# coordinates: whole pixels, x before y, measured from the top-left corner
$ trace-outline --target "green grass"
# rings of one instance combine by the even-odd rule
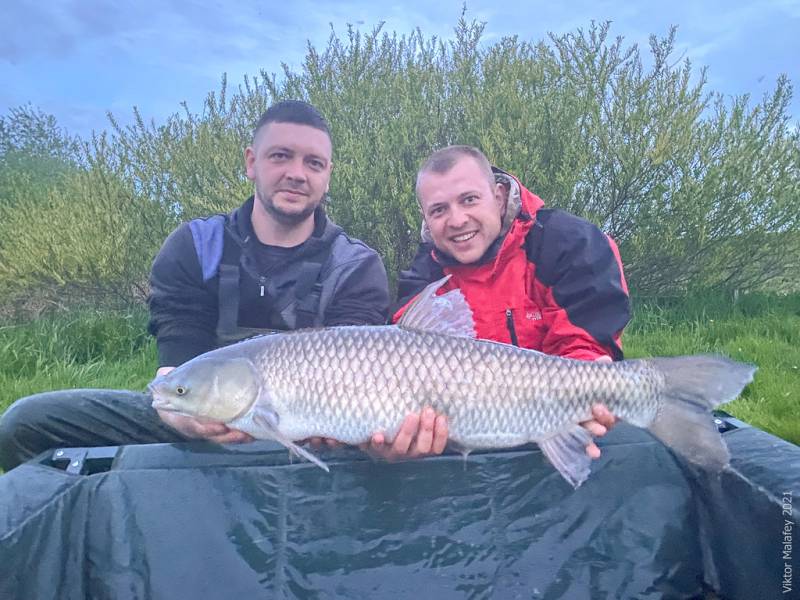
[[[755,364],[759,367],[754,380],[738,399],[720,407],[738,418],[794,443],[800,444],[800,326],[800,295],[778,297],[762,295],[744,297],[735,306],[716,297],[700,297],[656,305],[644,302],[636,304],[635,318],[624,335],[625,355],[630,358],[661,355],[675,355],[708,352],[721,353],[734,359]]]
[[[715,352],[758,365],[759,370],[754,381],[737,400],[722,407],[738,418],[800,445],[800,295],[789,296],[747,295],[734,305],[724,298],[712,295],[696,295],[692,298],[634,302],[636,316],[623,337],[627,357]],[[0,326],[0,412],[19,397],[41,391],[79,387],[117,388],[143,390],[156,368],[155,343],[145,333],[147,314],[143,310],[130,314],[106,314],[86,311],[42,319],[30,323]]]
[[[41,391],[81,387],[113,388],[143,390],[154,374],[157,360],[154,340],[146,334],[147,315],[143,310],[128,314],[107,314],[90,311],[79,311],[71,314],[50,317],[23,324],[0,326],[0,412],[6,409],[16,398]]]

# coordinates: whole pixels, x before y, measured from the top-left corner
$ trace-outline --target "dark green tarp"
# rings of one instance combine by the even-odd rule
[[[587,483],[574,492],[534,448],[471,455],[465,463],[459,454],[395,464],[372,461],[356,450],[327,453],[330,474],[306,462],[289,462],[286,451],[266,442],[224,447],[205,444],[133,446],[68,453],[84,474],[71,474],[53,466],[49,454],[0,476],[0,599],[97,598],[423,598],[702,598],[707,587],[727,599],[798,598],[797,591],[781,593],[784,574],[783,535],[786,520],[797,525],[797,508],[787,517],[782,507],[785,492],[800,496],[800,448],[753,428],[734,429],[724,435],[733,455],[731,470],[718,477],[689,473],[648,433],[620,424],[601,443],[603,453]]]

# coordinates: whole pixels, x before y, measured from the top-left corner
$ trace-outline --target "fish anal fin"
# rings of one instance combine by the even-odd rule
[[[398,323],[399,327],[410,330],[432,332],[463,337],[476,338],[472,311],[460,289],[451,290],[437,297],[436,291],[440,288],[452,277],[448,275],[428,285],[423,291],[419,293],[406,310]]]
[[[592,437],[586,429],[579,425],[573,425],[566,429],[557,432],[538,442],[540,448],[551,463],[568,482],[575,488],[579,487],[587,478],[590,472],[591,459],[586,453],[586,446],[592,441]]]

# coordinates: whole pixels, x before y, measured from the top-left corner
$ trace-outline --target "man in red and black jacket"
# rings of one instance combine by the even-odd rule
[[[396,323],[410,302],[425,286],[449,274],[452,278],[437,292],[441,294],[459,287],[472,309],[477,337],[502,342],[574,359],[611,361],[623,359],[619,336],[630,318],[630,301],[616,244],[591,223],[560,210],[545,208],[542,200],[522,186],[514,176],[492,167],[480,150],[467,146],[452,146],[433,153],[418,172],[416,190],[423,216],[422,243],[410,268],[399,275],[398,303],[392,319]],[[395,439],[392,450],[381,447],[382,439],[373,439],[373,445],[383,449],[383,455],[403,455],[407,447],[415,454],[439,453],[447,440],[447,420],[428,409],[421,415],[409,416]],[[603,405],[593,408],[594,419],[582,424],[595,435],[603,435],[616,420]],[[599,457],[599,449],[592,443],[586,450],[591,457]]]

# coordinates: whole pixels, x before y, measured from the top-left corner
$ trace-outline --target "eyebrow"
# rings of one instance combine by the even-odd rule
[[[285,146],[279,145],[272,146],[267,146],[264,152],[269,153],[277,150],[296,155],[297,151],[291,148]],[[321,161],[326,164],[330,161],[323,156],[313,153],[307,155],[303,155],[307,158],[313,158]]]

